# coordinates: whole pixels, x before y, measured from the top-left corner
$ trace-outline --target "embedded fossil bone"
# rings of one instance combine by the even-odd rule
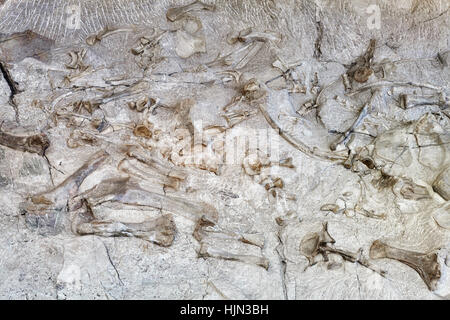
[[[231,253],[223,250],[214,248],[208,245],[209,244],[202,243],[198,252],[198,257],[222,259],[226,260],[237,261],[249,264],[253,264],[262,267],[268,271],[269,266],[269,262],[268,258],[251,255],[243,255]]]
[[[237,42],[237,41],[244,42],[262,41],[260,42],[272,41],[276,43],[281,41],[281,35],[277,33],[268,31],[264,32],[255,31],[251,28],[246,28],[248,29],[241,30],[238,34],[233,36],[228,39],[228,44],[233,44]]]
[[[141,137],[149,139],[151,138],[153,134],[152,130],[153,128],[153,124],[147,120],[144,120],[143,122],[136,124],[134,128],[133,129],[133,134],[137,137]]]
[[[350,66],[347,72],[348,75],[358,82],[362,83],[367,81],[369,77],[373,72],[370,66],[374,54],[376,41],[375,39],[371,39],[368,47],[365,53],[361,56],[354,62]]]
[[[254,57],[260,50],[263,47],[264,43],[259,41],[255,41],[247,43],[242,47],[237,49],[228,54],[219,57],[206,65],[210,67],[218,65],[232,66],[230,67],[237,70],[244,68]]]
[[[171,177],[182,181],[186,179],[187,173],[181,168],[177,167],[173,165],[169,162],[164,162],[161,160],[142,151],[135,147],[130,147],[126,154],[130,157],[134,158],[141,162],[145,164],[156,171],[168,177]]]
[[[141,55],[148,49],[156,46],[166,33],[166,31],[163,31],[156,35],[146,36],[141,37],[137,45],[131,49],[131,53],[136,56]]]
[[[310,147],[292,137],[292,136],[280,128],[276,123],[271,117],[267,111],[266,105],[262,104],[258,104],[259,109],[270,126],[275,130],[276,130],[281,137],[294,147],[300,151],[312,157],[324,160],[335,161],[345,161],[347,158],[343,155],[338,154],[340,153],[332,153],[320,150],[316,147]]]
[[[334,204],[325,204],[320,207],[321,212],[322,211],[330,211],[334,213],[337,213],[339,210],[340,209],[338,205]]]
[[[410,180],[408,180],[402,179],[400,184],[401,184],[400,188],[399,193],[404,199],[411,200],[418,200],[431,199],[431,197],[426,187],[422,186],[416,184]]]
[[[405,264],[412,268],[417,272],[428,287],[432,291],[436,289],[436,285],[441,276],[440,266],[437,259],[437,252],[422,253],[396,248],[384,243],[379,240],[377,240],[372,243],[370,250],[370,257],[373,259],[380,259],[384,258],[393,259]]]
[[[43,155],[45,151],[49,146],[50,142],[46,134],[42,133],[32,135],[24,136],[19,136],[11,134],[5,132],[0,130],[0,144],[13,149],[26,152],[35,153]]]
[[[301,116],[304,116],[314,109],[316,106],[312,100],[310,101],[308,101],[302,104],[298,110],[296,110],[296,113]]]
[[[264,241],[265,243],[264,235],[258,233],[250,234],[243,234],[225,230],[220,227],[213,222],[202,216],[197,222],[194,230],[193,235],[196,240],[200,242],[206,237],[211,237],[223,239],[234,240],[262,248],[264,247]]]
[[[424,95],[401,94],[399,97],[400,105],[403,109],[407,109],[412,108],[418,106],[433,105],[437,105],[443,109],[450,107],[450,102],[445,96],[444,92],[437,92],[432,95],[428,95],[422,96]]]
[[[252,153],[247,156],[243,159],[243,161],[242,165],[246,173],[251,176],[255,175],[260,174],[263,167],[267,167],[271,165],[269,158],[265,154],[258,150],[257,151],[256,153]]]
[[[218,215],[217,211],[211,206],[202,202],[195,202],[186,200],[181,197],[170,196],[149,191],[142,188],[136,183],[131,181],[129,177],[124,178],[115,178],[104,180],[78,197],[86,200],[88,204],[91,208],[107,202],[118,203],[143,207],[148,207],[169,212],[173,214],[181,215],[187,218],[195,221],[199,218],[204,215],[213,221],[217,221]]]
[[[328,232],[328,223],[324,222],[322,226],[322,230],[320,232],[316,232],[308,234],[302,239],[300,243],[299,248],[300,253],[304,255],[309,261],[309,265],[313,264],[315,256],[319,255],[319,247],[327,244],[328,243],[335,243],[335,241]]]
[[[93,220],[89,222],[82,223],[76,226],[76,232],[81,235],[93,234],[98,236],[109,237],[119,237],[123,236],[128,237],[136,237],[166,247],[170,246],[173,242],[175,235],[176,227],[171,215],[167,214],[154,219],[145,221],[140,223],[127,223],[111,221],[107,221]]]
[[[173,22],[179,19],[187,13],[191,11],[199,11],[203,10],[212,11],[216,10],[214,5],[209,5],[204,3],[199,0],[196,0],[196,1],[190,4],[183,6],[169,8],[166,13],[166,16],[169,21]]]
[[[362,251],[361,249],[354,253],[345,250],[339,249],[324,245],[326,246],[320,246],[318,250],[319,252],[320,253],[326,257],[327,254],[336,254],[340,256],[345,260],[353,263],[357,263],[373,271],[378,273],[382,276],[385,276],[386,272],[374,266],[366,259],[362,257],[361,258]]]
[[[135,101],[128,102],[128,107],[133,110],[136,109],[136,111],[141,112],[146,108],[149,101],[149,99],[147,96],[143,96],[139,98],[137,99],[139,100]]]
[[[75,196],[84,179],[97,169],[109,156],[105,151],[100,151],[91,156],[88,161],[60,184],[52,189],[51,190],[39,193],[30,197],[29,201],[25,205],[24,209],[26,213],[26,220],[30,225],[38,227],[49,227],[52,232],[58,232],[59,227],[58,217],[60,213],[66,213],[68,206],[69,199]]]
[[[77,69],[81,71],[85,71],[88,67],[84,65],[82,61],[87,51],[84,47],[82,50],[78,51],[72,51],[68,53],[71,58],[71,60],[69,64],[66,64],[66,67],[70,69]]]
[[[164,192],[168,187],[174,190],[179,190],[179,185],[180,179],[168,176],[156,170],[147,171],[146,168],[139,167],[138,163],[134,163],[131,161],[135,159],[124,159],[119,162],[118,166],[118,170],[128,174],[142,179],[147,182],[151,183],[153,185],[162,187]]]
[[[382,80],[384,81],[379,81],[367,84],[359,87],[350,92],[346,93],[346,95],[350,97],[370,89],[373,89],[385,87],[415,87],[428,89],[433,90],[439,92],[443,92],[443,88],[435,86],[427,83],[407,82],[396,81]]]
[[[104,38],[111,35],[122,32],[130,32],[136,30],[133,28],[109,28],[107,27],[102,30],[96,34],[94,34],[86,38],[86,43],[91,46],[99,42]]]
[[[342,77],[343,82],[344,86],[346,92],[348,92],[352,90],[352,86],[348,77],[348,74],[343,74]]]
[[[446,200],[450,200],[450,166],[447,166],[438,176],[435,180],[432,186],[434,191],[440,195],[440,196]]]
[[[229,128],[231,128],[240,123],[246,120],[257,113],[257,111],[256,110],[253,110],[249,111],[233,111],[225,113],[223,116],[227,122]]]
[[[96,145],[98,142],[97,138],[92,134],[78,130],[76,130],[71,133],[69,138],[67,140],[67,146],[70,148],[76,148],[83,145]]]

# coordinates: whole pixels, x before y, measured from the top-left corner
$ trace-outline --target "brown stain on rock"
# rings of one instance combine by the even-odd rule
[[[50,52],[54,45],[54,40],[48,38],[40,35],[28,29],[27,31],[10,34],[0,34],[0,56],[2,57],[2,61],[8,63],[18,63],[26,58],[31,57],[43,62],[48,62],[51,57],[51,52]]]

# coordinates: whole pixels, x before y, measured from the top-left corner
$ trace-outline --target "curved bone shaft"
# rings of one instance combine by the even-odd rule
[[[169,21],[173,22],[179,19],[185,14],[188,12],[193,11],[197,11],[206,10],[211,11],[215,10],[215,6],[206,4],[198,0],[190,4],[184,6],[169,8],[167,11],[166,16]]]

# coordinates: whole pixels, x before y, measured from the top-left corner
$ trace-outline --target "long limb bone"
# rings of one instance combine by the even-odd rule
[[[437,282],[441,276],[440,266],[437,260],[437,253],[433,252],[427,253],[420,253],[412,251],[396,248],[384,243],[377,239],[372,245],[370,249],[370,257],[373,259],[380,259],[384,258],[393,259],[403,263],[414,269],[418,273],[430,290],[435,290]]]
[[[170,246],[173,242],[175,234],[176,227],[171,215],[167,214],[152,220],[148,220],[141,223],[126,223],[110,221],[103,221],[95,220],[88,222],[82,223],[76,226],[76,232],[81,235],[93,234],[105,237],[118,237],[120,236],[141,238],[150,242],[166,247]]]
[[[265,240],[263,234],[243,234],[235,232],[225,230],[221,228],[207,218],[203,216],[198,221],[194,230],[193,235],[196,240],[200,242],[206,237],[212,237],[216,238],[236,240],[244,243],[254,245],[263,248]]]
[[[182,169],[173,165],[168,162],[164,162],[134,147],[129,147],[131,148],[127,151],[127,155],[132,158],[134,158],[143,163],[147,165],[153,169],[169,177],[175,178],[181,180],[185,180],[188,174]]]
[[[432,186],[434,191],[440,195],[440,196],[446,200],[450,200],[450,165],[449,165],[440,173],[434,182]]]
[[[139,185],[133,182],[128,178],[117,178],[103,181],[91,189],[79,196],[85,199],[91,208],[106,202],[112,202],[143,207],[149,207],[184,216],[195,221],[199,218],[204,215],[213,221],[217,221],[218,215],[216,210],[211,206],[202,202],[198,202],[188,201],[180,197],[169,196],[153,192],[142,189]]]
[[[179,180],[161,173],[159,171],[153,170],[150,172],[142,168],[142,163],[139,167],[139,162],[133,164],[133,159],[122,159],[118,165],[119,170],[130,175],[135,176],[142,179],[147,182],[151,183],[152,185],[161,186],[164,191],[168,188],[175,190],[179,189]]]
[[[443,92],[438,92],[432,95],[420,95],[404,94],[400,95],[400,106],[405,109],[407,109],[419,106],[433,105],[437,105],[443,109],[450,107],[450,102]]]
[[[360,87],[346,94],[349,96],[353,96],[359,93],[373,88],[392,87],[398,86],[399,87],[416,87],[428,89],[440,92],[443,92],[442,88],[432,85],[424,83],[406,82],[392,81],[384,80],[386,81],[382,81],[371,83]]]
[[[50,190],[31,196],[30,201],[25,205],[26,218],[28,223],[33,226],[42,227],[40,226],[50,227],[53,232],[58,231],[57,219],[60,213],[65,213],[68,207],[68,200],[75,195],[84,179],[94,171],[107,159],[108,155],[105,151],[100,151],[95,154],[81,167],[59,185]]]
[[[249,264],[252,264],[263,267],[264,269],[268,270],[269,266],[269,260],[264,257],[260,257],[252,255],[243,255],[235,254],[219,249],[213,248],[206,244],[202,243],[198,255],[199,257],[208,258],[224,259],[225,260],[237,261]]]

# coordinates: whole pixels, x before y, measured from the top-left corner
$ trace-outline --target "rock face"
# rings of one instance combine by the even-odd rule
[[[0,299],[436,299],[450,296],[449,132],[449,2],[437,0],[377,1],[316,0],[306,1],[146,1],[140,0],[58,1],[0,1],[0,253]]]

